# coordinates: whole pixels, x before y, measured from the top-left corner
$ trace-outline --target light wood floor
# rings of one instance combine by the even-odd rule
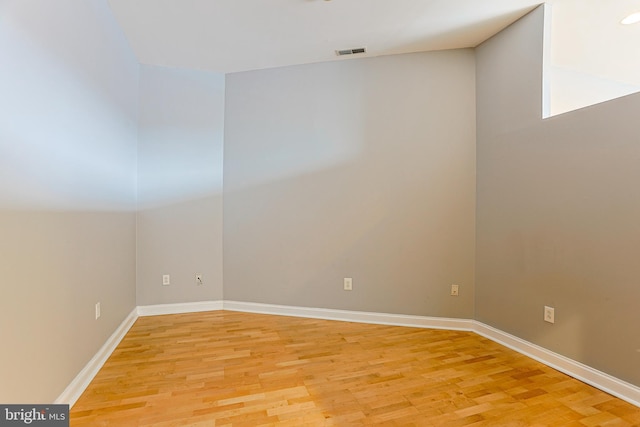
[[[473,333],[361,324],[221,311],[209,312],[139,318],[71,411],[71,426],[324,426],[350,426],[373,425],[407,426],[640,426],[640,409],[593,388]]]

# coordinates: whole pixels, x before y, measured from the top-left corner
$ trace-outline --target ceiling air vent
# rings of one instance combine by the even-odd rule
[[[362,48],[357,48],[340,50],[336,50],[336,54],[339,56],[349,55],[366,53],[366,48],[364,47],[360,47]]]

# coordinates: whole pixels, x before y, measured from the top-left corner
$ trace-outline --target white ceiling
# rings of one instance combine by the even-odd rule
[[[109,0],[109,4],[140,62],[144,64],[207,70],[225,73],[318,62],[347,59],[358,56],[336,57],[335,50],[362,47],[367,47],[366,57],[413,52],[475,47],[540,4],[541,0],[158,0]],[[551,107],[561,112],[592,104],[640,90],[640,24],[625,26],[619,23],[626,15],[640,10],[640,0],[546,0],[551,6],[551,95],[561,107]]]
[[[591,75],[625,84],[640,85],[640,24],[622,25],[620,21],[633,12],[640,12],[640,0],[551,0],[552,9],[551,44],[551,63],[556,66],[576,70]]]
[[[184,68],[204,69],[224,73],[341,59],[336,57],[335,50],[366,46],[368,56],[470,47],[474,47],[540,4],[539,0],[266,0],[109,0],[110,6],[141,63]]]

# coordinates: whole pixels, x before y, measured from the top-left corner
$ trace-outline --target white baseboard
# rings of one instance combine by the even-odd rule
[[[222,310],[344,321],[398,326],[467,331],[474,332],[577,379],[639,407],[640,407],[640,388],[600,371],[477,321],[466,319],[460,319],[381,313],[290,306],[232,301],[205,301],[201,302],[138,306],[122,323],[98,352],[58,398],[55,403],[63,403],[74,404],[135,321],[138,316],[148,316]]]
[[[631,384],[588,366],[512,335],[482,323],[475,321],[473,331],[491,340],[514,350],[520,353],[592,386],[628,402],[640,408],[640,387]]]
[[[224,310],[256,313],[333,320],[399,326],[454,330],[472,331],[473,326],[473,320],[421,316],[355,311],[289,306],[232,301],[223,301]]]
[[[204,301],[202,302],[192,302],[186,303],[166,304],[139,306],[137,308],[137,312],[139,316],[148,316],[185,313],[209,311],[222,310],[223,308],[223,301]]]
[[[138,317],[137,310],[135,307],[129,315],[128,315],[104,344],[87,364],[57,398],[54,403],[57,404],[68,404],[72,407],[90,383],[134,323]]]

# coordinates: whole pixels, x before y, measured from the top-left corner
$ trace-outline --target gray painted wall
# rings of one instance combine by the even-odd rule
[[[55,400],[135,306],[135,180],[138,65],[103,1],[29,0],[2,3],[0,18],[0,156],[0,340],[0,403],[49,403]],[[95,321],[94,306],[101,301],[102,317]]]
[[[137,271],[137,305],[218,300],[222,299],[222,178],[225,77],[221,74],[142,65],[140,76],[140,104],[138,162]],[[171,286],[162,286],[162,274],[171,275]],[[202,274],[203,286],[196,286],[195,274]]]
[[[231,74],[227,76],[225,126],[224,180],[224,299],[289,305],[466,318],[473,317],[474,284],[475,192],[475,93],[473,49],[361,59]],[[353,277],[353,292],[343,291],[344,277]],[[449,296],[451,283],[460,284],[460,297]]]
[[[640,386],[640,335],[637,330],[640,319],[637,303],[640,299],[638,249],[640,241],[640,141],[637,128],[640,95],[633,95],[548,119],[541,120],[543,39],[544,12],[541,7],[477,48],[477,176],[476,319],[634,384]],[[555,325],[543,322],[543,305],[555,307]]]

